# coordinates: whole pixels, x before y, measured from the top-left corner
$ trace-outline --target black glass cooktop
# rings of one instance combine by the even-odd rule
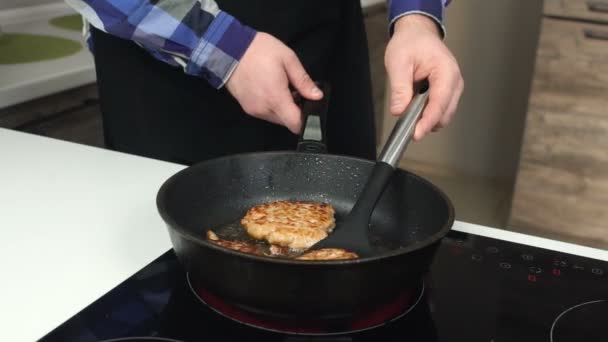
[[[359,333],[328,337],[289,335],[257,329],[225,318],[201,303],[190,289],[186,277],[172,251],[166,253],[40,340],[41,342],[62,341],[86,342],[91,341],[120,341],[128,337],[145,337],[189,342],[194,341],[252,341],[259,337],[265,341],[426,341],[513,342],[542,341],[559,342],[582,341],[608,341],[608,262],[600,261],[484,237],[452,231],[442,243],[425,283],[425,287],[421,301],[403,317],[385,326]]]

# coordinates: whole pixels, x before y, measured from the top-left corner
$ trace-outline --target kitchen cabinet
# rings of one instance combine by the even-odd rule
[[[541,28],[518,171],[515,183],[509,223],[509,229],[551,237],[600,248],[608,248],[608,1],[562,0],[545,0]]]
[[[564,19],[597,21],[603,23],[608,23],[608,1],[604,0],[545,0],[544,7],[544,12],[547,16],[558,17]]]
[[[385,3],[380,3],[364,8],[365,24],[366,28],[369,53],[372,88],[372,94],[374,101],[374,109],[377,140],[379,144],[382,142],[385,108],[386,72],[384,64],[384,53],[389,40],[388,31],[388,13]]]

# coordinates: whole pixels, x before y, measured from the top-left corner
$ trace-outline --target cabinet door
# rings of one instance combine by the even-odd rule
[[[608,23],[608,0],[545,0],[544,5],[544,13],[548,15],[578,19],[597,21],[601,23]]]
[[[382,133],[385,109],[384,107],[385,101],[386,81],[387,79],[384,64],[384,53],[389,39],[387,30],[388,24],[387,10],[385,4],[378,4],[370,7],[364,10],[368,47],[374,107],[375,120],[377,140],[377,144],[383,144]]]
[[[599,25],[552,19],[543,19],[521,153],[519,169],[515,185],[509,225],[511,229],[604,248],[608,247],[608,25]]]

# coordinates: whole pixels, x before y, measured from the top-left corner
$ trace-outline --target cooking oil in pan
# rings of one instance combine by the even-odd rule
[[[235,221],[227,224],[218,228],[218,229],[213,231],[221,238],[228,240],[247,242],[255,243],[257,241],[248,235],[245,229],[239,221]]]
[[[276,257],[285,257],[287,258],[299,256],[301,251],[292,250],[288,248],[277,248],[274,253],[271,250],[271,245],[265,241],[255,239],[250,236],[243,225],[238,220],[219,227],[212,231],[221,239],[236,242],[240,242],[254,247],[257,252],[254,254],[259,254]]]

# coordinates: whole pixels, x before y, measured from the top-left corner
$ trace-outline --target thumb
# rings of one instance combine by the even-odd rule
[[[293,134],[298,134],[301,128],[302,122],[301,112],[299,107],[295,104],[291,95],[289,91],[285,90],[279,97],[279,101],[272,109],[275,115],[279,117],[285,127],[287,127]]]
[[[285,57],[283,62],[289,81],[301,95],[311,100],[318,100],[323,97],[323,93],[312,80],[300,62],[296,54],[292,51]]]
[[[413,69],[411,65],[406,68],[397,68],[389,69],[387,73],[389,77],[390,86],[391,88],[389,105],[391,114],[397,116],[403,113],[411,100],[413,95]]]

